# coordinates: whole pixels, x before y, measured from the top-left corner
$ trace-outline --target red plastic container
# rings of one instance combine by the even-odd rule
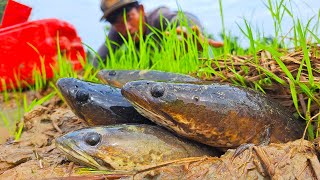
[[[12,0],[9,0],[7,3],[5,10],[5,11],[2,18],[1,27],[5,27],[17,24],[22,23],[27,21],[31,13],[32,9],[31,7],[25,5]]]
[[[46,78],[53,78],[53,72],[52,67],[56,67],[57,63],[58,53],[57,43],[59,40],[60,51],[67,57],[66,59],[72,63],[75,70],[78,70],[82,68],[81,64],[79,60],[80,58],[84,59],[85,55],[84,49],[81,40],[78,36],[74,27],[69,23],[56,19],[45,19],[41,20],[26,22],[0,28],[0,91],[3,90],[2,82],[6,83],[6,89],[16,88],[19,83],[22,87],[34,83],[32,75],[33,70],[36,69],[42,70],[42,64],[45,70]],[[5,11],[3,22],[11,23],[5,20],[5,17],[11,17],[7,15],[7,11]],[[13,17],[11,22],[21,22],[21,21],[14,18]],[[6,8],[6,10],[8,9],[9,2]]]

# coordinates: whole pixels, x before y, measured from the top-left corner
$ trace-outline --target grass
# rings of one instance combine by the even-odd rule
[[[309,139],[312,140],[319,134],[318,130],[314,135],[314,129],[310,122],[308,123],[311,119],[311,104],[315,103],[319,106],[319,100],[316,96],[319,92],[319,82],[314,82],[314,76],[315,70],[319,72],[319,69],[314,69],[311,62],[310,55],[309,55],[313,49],[310,47],[312,40],[312,36],[319,44],[319,39],[315,34],[319,33],[319,31],[315,31],[318,33],[311,33],[317,28],[311,28],[310,25],[314,18],[310,18],[304,26],[299,19],[294,17],[292,11],[289,10],[291,6],[290,2],[285,2],[284,0],[273,2],[275,1],[268,0],[266,6],[269,10],[274,23],[274,31],[275,36],[272,44],[268,44],[260,40],[264,37],[254,37],[253,29],[246,19],[244,19],[245,28],[239,26],[240,30],[249,41],[250,45],[248,49],[249,54],[253,55],[253,59],[250,59],[250,63],[254,64],[257,68],[259,77],[264,75],[260,73],[266,73],[269,78],[285,86],[289,86],[294,105],[300,117],[306,120],[309,125],[308,130]],[[278,40],[282,36],[288,36],[289,33],[283,34],[281,25],[284,15],[287,15],[292,18],[293,26],[292,41],[296,50],[301,49],[303,57],[297,74],[294,76],[282,59],[280,58],[284,56],[283,51],[287,52],[287,46],[289,46]],[[272,56],[275,60],[281,71],[285,73],[285,77],[281,78],[267,69],[261,66],[257,59],[257,55],[261,50],[265,50],[271,53]],[[303,116],[299,109],[299,105],[298,94],[302,93],[308,97],[306,111]],[[245,78],[240,76],[235,69],[230,69],[235,78],[232,81],[237,84],[244,85]],[[301,74],[303,70],[307,70],[307,82],[301,82]],[[319,15],[316,20],[315,27],[319,27]],[[218,76],[223,76],[223,73],[219,74],[215,74]],[[227,64],[231,67],[234,62]],[[319,121],[318,121],[316,126],[319,127]],[[281,50],[280,47],[284,47]],[[228,79],[225,76],[224,79]]]
[[[152,33],[144,37],[139,33],[138,51],[134,42],[130,36],[127,40],[123,37],[124,45],[116,51],[110,51],[110,55],[105,62],[99,57],[100,63],[100,68],[94,68],[90,63],[86,63],[87,59],[81,61],[83,69],[80,73],[73,70],[71,64],[69,64],[61,54],[59,46],[58,53],[57,67],[52,67],[54,70],[54,76],[51,80],[47,80],[45,71],[43,66],[33,71],[34,84],[27,87],[32,91],[40,91],[46,88],[51,88],[53,92],[40,99],[29,101],[23,94],[22,87],[17,88],[13,93],[15,98],[17,98],[17,104],[21,104],[21,97],[23,97],[23,106],[18,105],[24,113],[30,111],[35,105],[39,105],[47,101],[56,94],[62,97],[55,85],[56,80],[62,77],[71,77],[80,78],[85,80],[97,82],[96,74],[101,68],[114,69],[153,69],[165,71],[184,73],[192,73],[208,79],[213,79],[230,82],[238,85],[251,87],[266,93],[266,87],[274,85],[280,85],[289,89],[293,105],[296,109],[297,113],[301,118],[305,119],[308,126],[308,137],[311,140],[319,136],[319,130],[320,126],[318,113],[320,108],[319,92],[320,86],[319,82],[314,75],[320,71],[319,68],[315,68],[309,55],[314,49],[310,44],[315,43],[320,44],[319,32],[320,18],[320,11],[304,25],[299,19],[294,16],[291,1],[281,0],[277,1],[265,0],[265,6],[269,10],[274,26],[274,37],[265,37],[263,30],[256,29],[243,17],[244,26],[238,26],[244,37],[250,44],[248,48],[241,47],[237,37],[232,36],[225,27],[224,23],[223,2],[219,0],[221,20],[223,30],[222,37],[226,46],[216,49],[210,47],[207,41],[200,42],[202,50],[201,52],[198,47],[199,37],[191,28],[186,28],[190,35],[186,36],[177,32],[176,30],[178,23],[173,23],[164,31],[150,27]],[[296,72],[292,73],[289,65],[284,62],[284,57],[293,50],[302,52],[303,57],[300,61]],[[262,52],[270,54],[282,75],[269,68],[264,67],[261,63],[262,59]],[[281,26],[284,16],[290,17],[293,25],[289,32],[284,32]],[[9,92],[7,89],[7,85],[2,82],[3,90],[2,94],[4,101],[8,101],[9,97]],[[10,124],[10,120],[5,116],[5,113],[0,111],[0,116],[4,125],[9,128]],[[16,138],[19,138],[23,126],[20,124],[19,128],[13,128],[12,132],[16,132]],[[187,22],[182,12],[179,15],[181,20],[179,24],[187,26]],[[304,111],[300,110],[303,103],[299,98],[301,95],[306,97]],[[106,46],[110,47],[114,44],[108,39],[106,39]],[[312,110],[314,105],[318,105],[318,111]],[[19,123],[22,113],[14,122]],[[90,51],[97,55],[93,49],[87,46]],[[319,57],[319,50],[316,50],[316,56]],[[306,78],[308,81],[302,81],[301,78]],[[249,74],[254,70],[254,76]],[[156,42],[161,40],[161,44]]]
[[[2,20],[4,12],[7,2],[7,0],[1,0],[0,3],[0,25],[2,22]]]

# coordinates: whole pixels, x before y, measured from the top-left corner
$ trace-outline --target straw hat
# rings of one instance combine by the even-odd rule
[[[106,17],[116,10],[126,5],[131,3],[138,2],[137,0],[101,0],[101,6],[100,4],[101,9],[104,13],[104,14],[101,18],[101,20],[105,19]]]

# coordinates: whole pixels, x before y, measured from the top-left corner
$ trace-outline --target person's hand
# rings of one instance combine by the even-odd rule
[[[187,28],[185,27],[178,26],[176,30],[177,34],[180,34],[180,40],[182,35],[183,36],[186,38],[189,38],[187,37],[191,35],[189,34],[195,34],[198,38],[198,40],[197,45],[199,49],[202,49],[201,43],[202,45],[205,40],[207,40],[209,44],[209,45],[215,48],[223,47],[223,42],[217,41],[212,40],[214,39],[210,39],[204,36],[201,31],[199,27],[197,26],[192,26],[191,30],[192,28],[193,33],[189,33],[187,32]]]

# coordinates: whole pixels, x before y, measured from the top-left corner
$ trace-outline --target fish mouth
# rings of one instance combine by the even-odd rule
[[[80,110],[78,110],[79,108],[77,107],[76,102],[75,103],[72,96],[71,98],[68,96],[71,96],[69,92],[68,92],[65,94],[62,93],[64,99],[67,105],[70,107],[71,111],[81,119],[86,121],[86,118],[85,117]]]
[[[97,78],[104,83],[108,83],[108,80],[106,79],[108,79],[106,75],[104,74],[107,72],[101,71],[97,73]]]
[[[101,170],[106,170],[106,168],[102,166],[93,158],[85,152],[78,146],[73,141],[63,137],[60,137],[56,142],[56,147],[65,154],[70,161],[74,161],[80,163],[81,165],[85,165],[91,167]]]
[[[178,121],[168,113],[162,110],[161,111],[160,105],[150,102],[146,97],[139,95],[139,93],[133,90],[128,91],[124,88],[123,87],[122,92],[123,94],[126,98],[135,108],[139,113],[146,117],[153,122],[173,132],[186,136],[193,136],[188,129],[184,124]]]
[[[75,99],[71,96],[73,95],[71,93],[69,87],[66,86],[66,84],[71,83],[67,81],[70,79],[65,78],[61,78],[61,80],[60,78],[56,84],[63,98],[64,102],[68,103],[67,104],[74,113],[78,116],[83,119],[84,118],[82,114],[77,112],[74,111],[76,111],[76,107],[72,99]]]
[[[85,120],[85,116],[80,112],[75,104],[76,104],[74,99],[75,99],[72,95],[72,94],[69,89],[70,88],[64,87],[63,86],[61,82],[64,80],[62,79],[57,82],[57,86],[63,98],[64,102],[66,102],[66,103],[70,108],[74,114],[75,114],[81,119]]]
[[[109,84],[111,86],[118,88],[122,88],[123,84],[117,81],[108,79],[107,78],[106,83]]]
[[[111,80],[113,79],[108,76],[110,75],[104,75],[109,72],[104,71],[101,71],[97,73],[97,77],[99,80],[105,84],[107,84],[114,87],[118,88],[122,88],[123,84],[117,81],[113,80]]]
[[[133,101],[132,99],[137,99],[136,96],[136,95],[126,92],[123,93],[123,94],[127,99],[135,108],[139,113],[155,123],[168,128],[174,131],[174,130],[176,126],[177,125],[172,117],[166,113],[160,110],[160,108],[155,105],[153,105],[146,99],[145,98],[145,102],[141,102],[141,103],[137,101]],[[156,111],[152,110],[155,109]]]
[[[161,110],[161,108],[156,103],[150,102],[150,100],[141,94],[140,95],[139,91],[131,87],[127,83],[121,90],[122,95],[130,102],[139,113],[153,122],[170,130],[175,132],[176,131],[180,131],[178,125],[178,123],[167,113]]]
[[[107,84],[114,87],[118,88],[122,88],[123,84],[117,81],[111,79],[107,76],[102,73],[99,72],[97,75],[97,78],[102,82],[105,84]]]

